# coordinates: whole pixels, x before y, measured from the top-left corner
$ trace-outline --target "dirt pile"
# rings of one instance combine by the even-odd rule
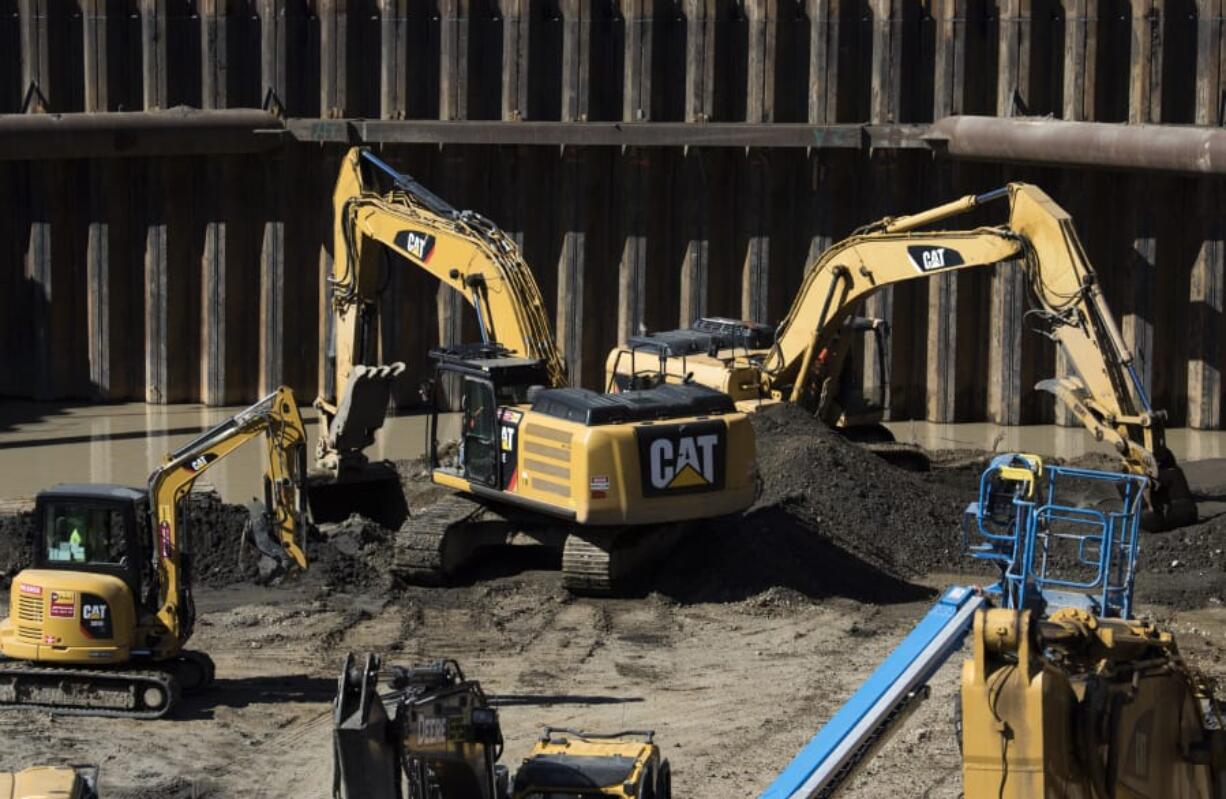
[[[192,493],[182,505],[185,525],[189,535],[194,583],[213,587],[221,587],[235,583],[254,580],[258,577],[260,554],[248,543],[244,545],[243,538],[249,515],[245,507],[223,502],[217,493],[210,491],[197,491]]]
[[[342,523],[322,525],[309,551],[312,573],[317,574],[329,590],[365,589],[385,585],[390,588],[390,577],[386,566],[391,560],[389,556],[393,532],[362,516],[355,514]]]
[[[12,503],[0,506],[0,587],[7,588],[13,576],[33,562],[33,549],[34,533],[32,512],[28,503]]]
[[[1158,603],[1181,609],[1220,605],[1226,602],[1226,517],[1220,516],[1197,525],[1161,533],[1141,533],[1137,570],[1137,600],[1141,603]]]
[[[905,578],[935,571],[956,570],[964,564],[958,525],[969,497],[925,475],[902,470],[854,444],[798,408],[780,404],[754,417],[763,492],[750,514],[780,508],[838,546],[890,574]]]
[[[930,572],[959,571],[970,565],[961,553],[960,518],[969,496],[930,476],[904,471],[852,443],[800,409],[789,405],[778,405],[753,415],[763,493],[744,516],[703,525],[685,541],[660,578],[661,592],[684,600],[722,600],[744,598],[775,587],[790,588],[811,597],[835,594],[874,602],[914,600],[921,591],[907,581]]]

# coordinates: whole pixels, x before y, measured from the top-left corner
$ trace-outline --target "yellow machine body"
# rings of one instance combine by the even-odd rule
[[[94,792],[87,780],[72,767],[37,766],[14,772],[0,772],[0,799],[83,799],[94,796]]]
[[[493,498],[585,525],[643,525],[707,518],[741,511],[754,502],[756,455],[753,432],[747,417],[741,413],[675,418],[657,422],[591,426],[546,415],[524,405],[499,408],[497,441],[501,473],[496,488],[465,478],[458,470],[440,466],[433,471],[433,482],[472,494]]]
[[[623,799],[639,799],[647,795],[667,799],[671,796],[671,777],[667,760],[663,758],[651,732],[623,732],[605,736],[564,729],[547,729],[516,772],[512,799],[560,799],[564,797],[619,797]]]
[[[9,658],[46,663],[102,664],[127,662],[137,636],[137,616],[132,592],[124,581],[112,575],[49,569],[25,569],[12,581],[10,601],[11,616],[0,622],[0,653]],[[99,637],[98,629],[111,630],[109,637]]]
[[[1205,683],[1181,661],[1172,636],[1143,621],[1099,618],[1080,610],[1064,609],[1034,624],[1029,611],[994,609],[977,611],[973,635],[973,658],[963,663],[961,693],[964,795],[969,799],[1035,799],[1042,796],[1069,799],[1216,799],[1223,795],[1222,767],[1226,764],[1226,741]]]

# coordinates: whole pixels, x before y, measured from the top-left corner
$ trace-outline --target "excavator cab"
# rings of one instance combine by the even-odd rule
[[[143,531],[148,502],[145,492],[117,485],[59,485],[39,493],[35,506],[35,525],[39,539],[35,548],[35,568],[90,572],[111,575],[125,582],[136,596],[140,594],[146,553]]]
[[[495,343],[431,349],[430,356],[437,361],[432,391],[432,410],[428,444],[433,466],[475,483],[497,490],[503,490],[511,485],[515,468],[514,454],[515,450],[514,428],[503,423],[511,420],[511,407],[528,403],[535,390],[548,385],[549,376],[542,360],[516,357]],[[460,409],[459,449],[455,464],[443,464],[438,456],[437,438],[438,415],[456,404],[455,395]]]
[[[35,506],[34,563],[14,578],[10,606],[15,609],[14,616],[0,623],[0,652],[6,657],[33,660],[102,663],[126,660],[133,645],[133,632],[143,596],[152,578],[148,564],[144,517],[148,502],[144,491],[116,485],[59,485],[39,493]]]

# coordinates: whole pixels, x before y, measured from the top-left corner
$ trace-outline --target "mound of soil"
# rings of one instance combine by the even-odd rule
[[[7,588],[13,576],[32,563],[34,553],[33,549],[34,533],[32,512],[26,503],[0,508],[0,587]]]
[[[188,495],[181,506],[183,529],[189,540],[192,580],[198,585],[216,588],[261,580],[261,559],[266,560],[243,534],[250,516],[245,506],[228,504],[214,491],[199,490]],[[349,585],[368,586],[374,579],[369,564],[379,561],[378,546],[371,537],[390,534],[373,522],[355,517],[339,526],[343,533],[340,537],[323,536],[313,540],[309,553],[324,582],[334,586]],[[27,504],[0,506],[0,587],[6,588],[16,573],[33,565],[36,538],[31,507]]]
[[[964,564],[959,527],[962,513],[970,497],[927,476],[898,468],[848,440],[795,406],[780,404],[753,417],[763,491],[750,514],[779,510],[849,553],[891,575],[906,578],[937,571],[959,570]]]
[[[245,507],[226,503],[213,491],[198,491],[192,493],[183,504],[184,520],[189,535],[192,558],[193,582],[211,587],[221,587],[235,583],[254,580],[258,577],[260,554],[249,543],[244,545],[243,534],[250,515]]]
[[[318,539],[308,552],[313,561],[310,566],[312,573],[320,575],[324,584],[334,590],[365,589],[388,582],[388,572],[384,567],[390,560],[389,553],[393,532],[358,514],[353,514],[344,523],[321,525]]]
[[[1141,533],[1137,570],[1137,603],[1158,603],[1181,609],[1196,608],[1226,602],[1226,517],[1218,517],[1197,525],[1161,533]]]
[[[907,582],[926,573],[965,570],[969,564],[961,553],[960,518],[970,496],[931,476],[904,471],[856,445],[797,407],[780,404],[752,415],[763,493],[743,516],[706,524],[687,538],[659,578],[661,593],[686,600],[726,600],[742,598],[776,587],[790,588],[811,597],[836,594],[874,602],[914,600],[928,593]]]

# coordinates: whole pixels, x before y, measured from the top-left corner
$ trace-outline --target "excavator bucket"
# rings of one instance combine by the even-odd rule
[[[356,512],[389,528],[396,530],[407,516],[407,508],[398,473],[390,463],[368,463],[361,452],[375,442],[375,432],[383,426],[394,382],[406,370],[403,361],[388,365],[375,366],[359,365],[352,370],[333,418],[322,433],[331,462],[327,466],[338,475],[334,478],[313,477],[308,483],[308,501],[314,520],[318,523],[343,521]]]
[[[246,529],[247,538],[261,554],[273,560],[276,565],[271,577],[279,575],[291,567],[293,559],[274,533],[275,523],[265,504],[258,501],[253,501],[247,504],[248,518]]]
[[[339,680],[337,696],[334,703],[334,766],[333,799],[400,799],[400,763],[390,720],[376,689],[381,664],[378,655],[369,654],[361,666],[356,664],[352,652],[347,657]]]
[[[375,431],[382,427],[390,400],[393,383],[406,369],[404,362],[396,362],[389,365],[374,366],[358,365],[352,371],[327,434],[333,449],[339,453],[360,451],[374,443]]]

